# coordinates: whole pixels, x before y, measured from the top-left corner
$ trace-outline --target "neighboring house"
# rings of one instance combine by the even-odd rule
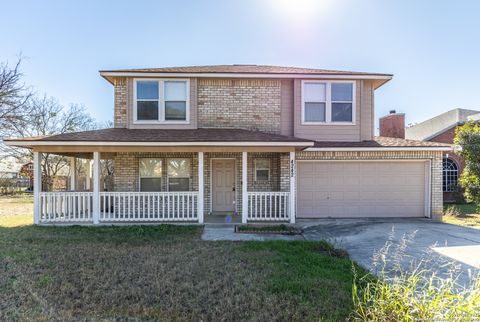
[[[1,156],[0,161],[0,193],[9,193],[16,192],[20,191],[22,187],[28,187],[28,179],[22,174],[20,170],[21,166],[14,158],[10,157]]]
[[[15,161],[15,159],[11,157],[1,156],[0,154],[0,178],[5,179],[17,179],[21,178],[20,171],[20,169],[21,165]]]
[[[480,116],[480,111],[456,108],[425,121],[407,128],[405,132],[405,138],[410,139],[453,144],[456,129],[464,124],[467,120],[472,119],[477,120]],[[459,188],[458,181],[460,175],[464,167],[464,161],[462,157],[450,151],[444,152],[443,167],[443,197],[445,202],[453,202],[463,200],[462,193]]]
[[[456,129],[470,119],[476,120],[480,118],[480,111],[463,109],[454,109],[422,122],[405,128],[405,119],[404,114],[393,111],[388,115],[380,118],[380,135],[385,137],[404,138],[414,140],[420,140],[428,142],[433,142],[453,144]],[[443,173],[442,184],[443,198],[445,202],[454,202],[463,201],[462,191],[459,186],[458,181],[461,173],[464,167],[464,160],[457,154],[451,151],[445,151],[443,155],[443,160],[442,165]]]
[[[0,178],[3,179],[17,179],[21,178],[20,174],[18,172],[10,171],[0,171]]]
[[[374,95],[376,90],[392,78],[390,74],[350,72],[302,68],[248,65],[204,66],[101,71],[100,75],[114,86],[114,128],[33,138],[4,140],[7,145],[34,148],[34,170],[36,180],[40,175],[41,152],[55,153],[72,157],[72,166],[80,158],[93,158],[93,184],[90,192],[37,192],[35,199],[35,223],[90,221],[94,223],[133,222],[213,222],[217,215],[231,214],[233,221],[252,222],[295,222],[296,218],[359,217],[425,217],[440,218],[442,213],[442,153],[451,149],[448,144],[378,137],[374,137]],[[114,191],[101,191],[100,160],[114,160]]]
[[[29,178],[29,181],[30,179],[33,185],[33,162],[29,162],[24,164],[20,167],[20,174],[25,177]]]

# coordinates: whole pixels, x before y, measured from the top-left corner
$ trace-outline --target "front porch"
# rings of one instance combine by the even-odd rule
[[[69,191],[43,191],[41,185],[42,180],[41,165],[43,154],[39,151],[34,151],[34,223],[39,224],[94,224],[141,223],[225,223],[271,222],[295,223],[295,204],[293,190],[295,183],[295,151],[267,152],[228,150],[228,152],[212,151],[188,152],[95,152],[58,153],[69,157],[71,162]],[[86,189],[77,190],[78,175],[76,165],[80,157],[86,159],[89,166]],[[102,167],[106,160],[114,163],[113,187],[108,187],[103,183]],[[220,166],[231,163],[233,172]],[[186,164],[181,168],[172,169],[174,164]],[[221,160],[232,160],[225,163]],[[148,163],[146,168],[142,163]],[[229,175],[233,179],[226,179]],[[158,176],[154,176],[156,170]]]

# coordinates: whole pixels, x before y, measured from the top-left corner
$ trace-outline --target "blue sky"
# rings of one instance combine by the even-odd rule
[[[400,1],[380,0],[316,0],[144,1],[12,1],[0,0],[2,15],[0,21],[0,60],[13,62],[19,53],[26,57],[23,66],[26,83],[33,86],[36,91],[58,98],[62,104],[83,103],[92,115],[100,121],[113,119],[113,87],[99,76],[98,70],[149,67],[243,63],[308,67],[347,70],[393,73],[394,79],[376,91],[376,118],[385,114],[391,109],[406,113],[407,123],[418,122],[455,107],[480,109],[480,18],[480,1],[404,0]]]

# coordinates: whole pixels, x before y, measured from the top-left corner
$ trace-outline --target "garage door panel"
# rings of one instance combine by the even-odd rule
[[[397,161],[387,162],[372,161],[368,162],[326,162],[299,162],[297,166],[297,217],[302,218],[343,217],[420,217],[424,216],[425,206],[425,162],[401,162]]]
[[[307,178],[306,176],[304,181],[302,181],[302,185],[304,185],[304,189],[307,191],[312,191],[316,190],[318,185],[317,184],[315,181],[315,178],[312,174],[310,177],[310,174]]]
[[[344,183],[349,185],[356,186],[360,185],[361,181],[360,177],[357,175],[353,175],[345,177]]]
[[[357,202],[361,200],[360,192],[358,191],[345,191],[344,193],[344,197],[346,201],[350,201],[349,200]]]

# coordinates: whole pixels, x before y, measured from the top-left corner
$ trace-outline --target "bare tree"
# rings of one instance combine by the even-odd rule
[[[9,137],[20,137],[45,136],[80,131],[91,130],[99,127],[82,105],[72,104],[68,107],[63,107],[55,98],[41,97],[32,96],[27,103],[29,114],[22,117],[21,121],[13,123],[8,132]],[[54,177],[67,171],[69,164],[67,157],[45,152],[42,165],[43,175],[43,184],[46,190],[52,190]],[[32,150],[2,146],[3,154],[12,156],[21,162],[32,160],[33,154]]]
[[[24,116],[29,114],[27,103],[31,96],[32,95],[30,89],[22,82],[23,75],[20,69],[22,59],[20,56],[14,66],[12,66],[7,63],[0,63],[0,136],[3,135],[10,130],[12,126],[13,126],[22,120]]]

